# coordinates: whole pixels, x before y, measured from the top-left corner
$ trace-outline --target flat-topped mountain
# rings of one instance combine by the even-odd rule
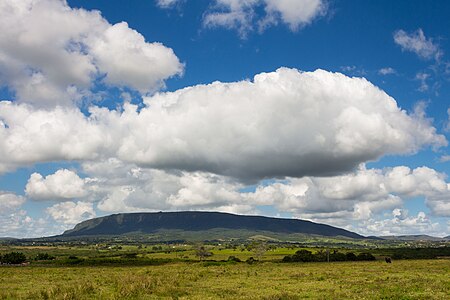
[[[365,238],[363,236],[346,230],[328,225],[316,223],[309,221],[294,219],[274,218],[270,217],[237,215],[228,213],[210,212],[187,211],[185,212],[130,213],[125,213],[96,218],[84,221],[76,225],[73,229],[65,231],[62,236],[67,237],[102,235],[119,235],[135,233],[151,234],[163,230],[177,230],[193,232],[222,229],[227,230],[244,230],[258,232],[270,232],[288,234],[299,234],[329,236],[338,236],[359,239]]]

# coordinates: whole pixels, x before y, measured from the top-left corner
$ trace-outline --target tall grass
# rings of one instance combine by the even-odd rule
[[[64,267],[58,266],[0,267],[0,299],[302,299],[306,298],[315,299],[450,299],[450,260],[404,260],[387,264],[382,262],[300,263],[291,263],[283,264],[267,262],[250,265],[243,263],[214,265],[202,263],[185,263],[181,262],[150,266],[99,266],[95,267],[83,266]]]

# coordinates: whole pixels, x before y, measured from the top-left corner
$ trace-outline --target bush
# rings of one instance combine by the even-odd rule
[[[376,259],[372,254],[365,252],[358,254],[358,256],[351,252],[347,253],[348,254],[341,253],[336,250],[335,249],[332,253],[328,253],[323,251],[319,251],[314,254],[310,251],[302,249],[303,250],[299,250],[294,254],[285,256],[282,260],[282,262],[324,262],[328,260],[331,261],[372,261]]]
[[[38,253],[34,259],[37,260],[54,260],[55,258],[55,257],[50,255],[47,253]]]
[[[241,260],[237,257],[233,256],[229,256],[228,259],[228,261],[237,262],[241,262]]]
[[[298,250],[292,257],[292,261],[297,262],[310,262],[315,261],[315,258],[311,251],[306,250],[302,249],[303,250]]]
[[[137,257],[137,253],[124,253],[122,256],[122,258],[132,259],[136,259]]]
[[[356,258],[359,261],[373,261],[377,259],[371,254],[366,252],[361,252],[363,253],[358,254]]]
[[[357,260],[357,256],[352,252],[350,252],[346,254],[346,260],[349,261],[355,261]]]
[[[251,264],[252,264],[257,261],[252,257],[249,257],[246,261],[246,263]]]
[[[26,257],[23,253],[19,252],[11,252],[6,254],[5,254],[1,257],[1,261],[2,263],[11,264],[20,264],[26,261]]]
[[[344,254],[336,251],[336,252],[330,254],[330,261],[345,261],[347,260],[347,256]]]

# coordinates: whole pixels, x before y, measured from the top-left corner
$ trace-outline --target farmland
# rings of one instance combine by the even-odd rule
[[[102,245],[72,246],[0,246],[0,253],[11,251],[19,251],[27,255],[31,263],[27,267],[7,266],[0,267],[0,299],[185,299],[298,299],[302,298],[325,299],[447,299],[450,294],[450,260],[445,258],[416,260],[394,260],[392,264],[387,264],[381,259],[383,253],[375,251],[376,261],[293,263],[280,263],[281,258],[299,249],[290,247],[273,247],[264,252],[259,261],[246,263],[249,257],[255,255],[255,251],[241,247],[227,248],[209,245],[204,245],[212,256],[200,261],[195,252],[195,246],[189,245],[130,246],[113,247]],[[36,255],[44,252],[56,258],[52,260],[32,260]],[[228,261],[230,255],[239,258],[242,262]],[[319,249],[308,249],[314,252]]]

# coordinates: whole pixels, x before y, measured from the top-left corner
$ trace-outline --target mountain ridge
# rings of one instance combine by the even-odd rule
[[[78,224],[72,229],[66,231],[60,236],[65,237],[100,235],[121,235],[134,232],[153,233],[162,229],[175,229],[189,231],[199,231],[223,228],[224,229],[239,229],[261,231],[268,231],[280,233],[297,233],[326,236],[340,236],[357,239],[364,239],[365,237],[356,233],[340,228],[329,225],[298,219],[277,218],[251,215],[240,215],[218,212],[190,211],[183,211],[181,212],[159,212],[123,213],[100,217],[84,221]]]

